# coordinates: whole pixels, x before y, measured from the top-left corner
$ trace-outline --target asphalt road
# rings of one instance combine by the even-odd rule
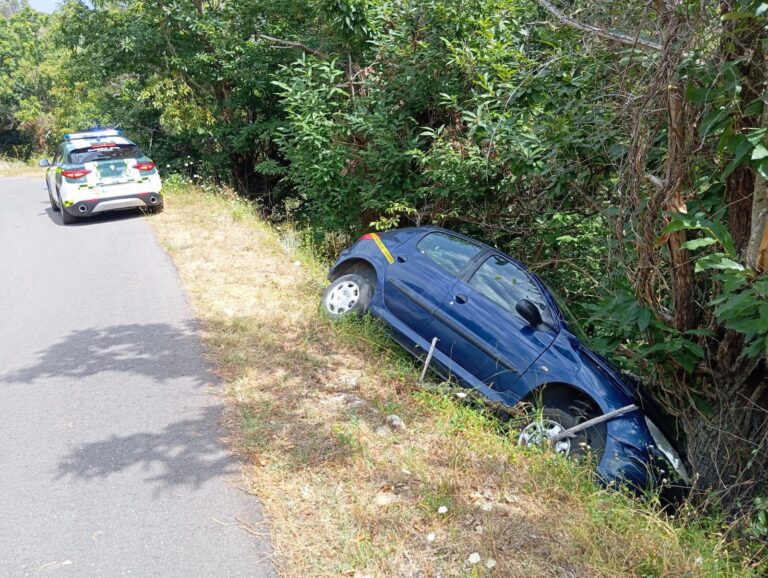
[[[134,212],[98,217],[73,226],[62,226],[59,215],[51,212],[41,175],[40,179],[0,179],[0,576],[273,576],[269,543],[255,533],[266,533],[257,500],[238,489],[239,466],[227,453],[220,439],[225,433],[219,424],[223,401],[202,357],[196,327],[175,269],[155,239],[143,216]],[[249,533],[239,521],[251,524]]]

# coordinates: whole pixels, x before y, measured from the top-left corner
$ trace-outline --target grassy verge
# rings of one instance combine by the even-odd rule
[[[45,171],[35,165],[29,164],[16,160],[0,157],[0,177],[30,177],[39,176],[42,180]]]
[[[202,323],[208,350],[230,398],[231,448],[243,458],[248,486],[266,505],[280,573],[288,577],[323,576],[746,576],[759,571],[735,556],[719,537],[717,523],[688,514],[673,521],[630,498],[595,487],[583,468],[553,456],[515,447],[514,439],[500,432],[497,422],[465,404],[459,397],[423,391],[417,385],[418,370],[375,323],[366,320],[333,325],[320,316],[317,302],[324,283],[324,267],[262,221],[247,203],[225,196],[168,187],[165,212],[149,220],[176,263]],[[393,427],[387,417],[399,415],[406,427]]]

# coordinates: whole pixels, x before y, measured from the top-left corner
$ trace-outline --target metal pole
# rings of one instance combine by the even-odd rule
[[[621,415],[637,410],[638,406],[634,404],[629,405],[585,421],[550,438],[549,441],[556,442],[567,437],[573,437],[576,433],[593,426],[610,420]]]
[[[423,383],[435,350],[438,340],[437,336],[432,339],[431,345],[426,358],[425,363],[423,370],[419,379],[419,383]]]

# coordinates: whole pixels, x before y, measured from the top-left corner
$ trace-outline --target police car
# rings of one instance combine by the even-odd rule
[[[39,166],[47,168],[46,181],[51,207],[54,212],[61,212],[62,222],[68,225],[76,222],[79,217],[86,217],[107,211],[135,208],[148,208],[157,213],[163,209],[162,185],[155,163],[134,143],[123,135],[119,129],[94,129],[64,135],[64,141],[59,145],[52,163],[47,158],[40,161]]]

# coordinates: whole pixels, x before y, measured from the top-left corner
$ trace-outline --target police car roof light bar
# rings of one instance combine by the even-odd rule
[[[106,129],[90,130],[73,133],[64,134],[64,139],[68,141],[83,139],[92,139],[104,137],[113,137],[122,135],[122,131],[119,129]]]

